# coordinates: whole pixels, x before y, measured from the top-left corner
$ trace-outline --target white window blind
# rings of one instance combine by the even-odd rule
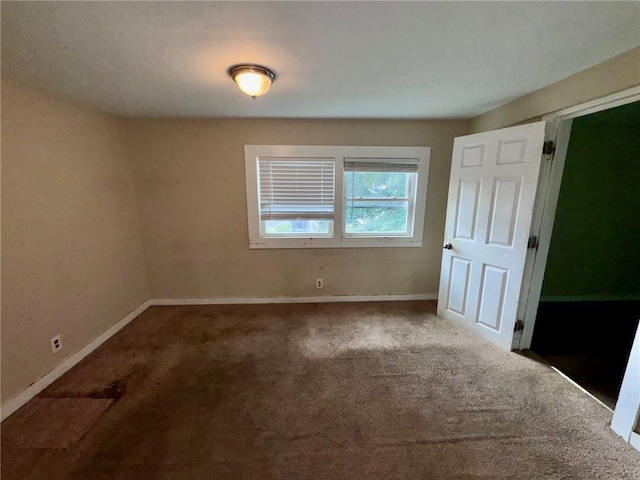
[[[312,219],[334,219],[335,185],[335,160],[331,158],[280,158],[258,157],[259,204],[261,220]]]
[[[344,163],[344,168],[345,172],[386,172],[409,173],[417,173],[418,169],[418,159],[378,159],[356,158],[345,158]]]

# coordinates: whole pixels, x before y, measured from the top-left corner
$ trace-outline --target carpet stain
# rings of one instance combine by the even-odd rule
[[[459,437],[422,439],[418,440],[389,442],[376,444],[379,446],[388,447],[404,447],[420,445],[453,444],[464,442],[501,441],[507,441],[515,440],[529,442],[534,441],[538,442],[547,441],[549,437],[525,437],[517,435],[469,435]]]
[[[41,394],[40,397],[45,398],[81,398],[104,399],[112,399],[114,402],[119,400],[126,394],[127,386],[126,380],[120,379],[112,382],[107,386],[103,388],[99,388],[88,392],[63,391],[50,392],[46,391]]]

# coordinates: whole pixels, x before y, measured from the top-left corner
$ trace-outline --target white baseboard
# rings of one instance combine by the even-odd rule
[[[43,377],[31,385],[21,393],[3,403],[0,409],[0,421],[3,421],[12,414],[82,360],[88,355],[110,338],[144,311],[153,303],[150,299],[132,311],[118,322],[83,348],[69,357]]]
[[[624,301],[640,301],[640,295],[612,295],[586,295],[564,296],[540,296],[540,302],[585,302]]]
[[[330,296],[288,297],[230,297],[208,298],[186,299],[157,299],[151,300],[151,305],[162,306],[197,305],[240,304],[273,304],[296,303],[321,303],[354,302],[389,301],[432,300],[436,300],[438,296],[437,292],[427,294],[385,295],[360,295],[350,296],[346,295]]]
[[[430,294],[382,295],[329,296],[295,297],[225,297],[205,299],[153,299],[145,302],[83,348],[69,357],[42,378],[31,385],[21,393],[7,401],[0,408],[0,422],[12,414],[69,370],[134,319],[150,306],[203,305],[228,304],[266,304],[352,302],[385,301],[437,300],[437,293]]]

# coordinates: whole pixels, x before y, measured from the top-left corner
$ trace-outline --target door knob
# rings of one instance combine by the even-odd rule
[[[449,250],[452,249],[452,244],[450,243],[446,243],[443,245],[443,249]]]

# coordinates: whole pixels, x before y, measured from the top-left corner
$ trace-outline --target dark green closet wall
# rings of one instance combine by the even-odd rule
[[[609,298],[640,298],[640,102],[574,120],[561,188],[542,294],[542,301],[550,297]]]

